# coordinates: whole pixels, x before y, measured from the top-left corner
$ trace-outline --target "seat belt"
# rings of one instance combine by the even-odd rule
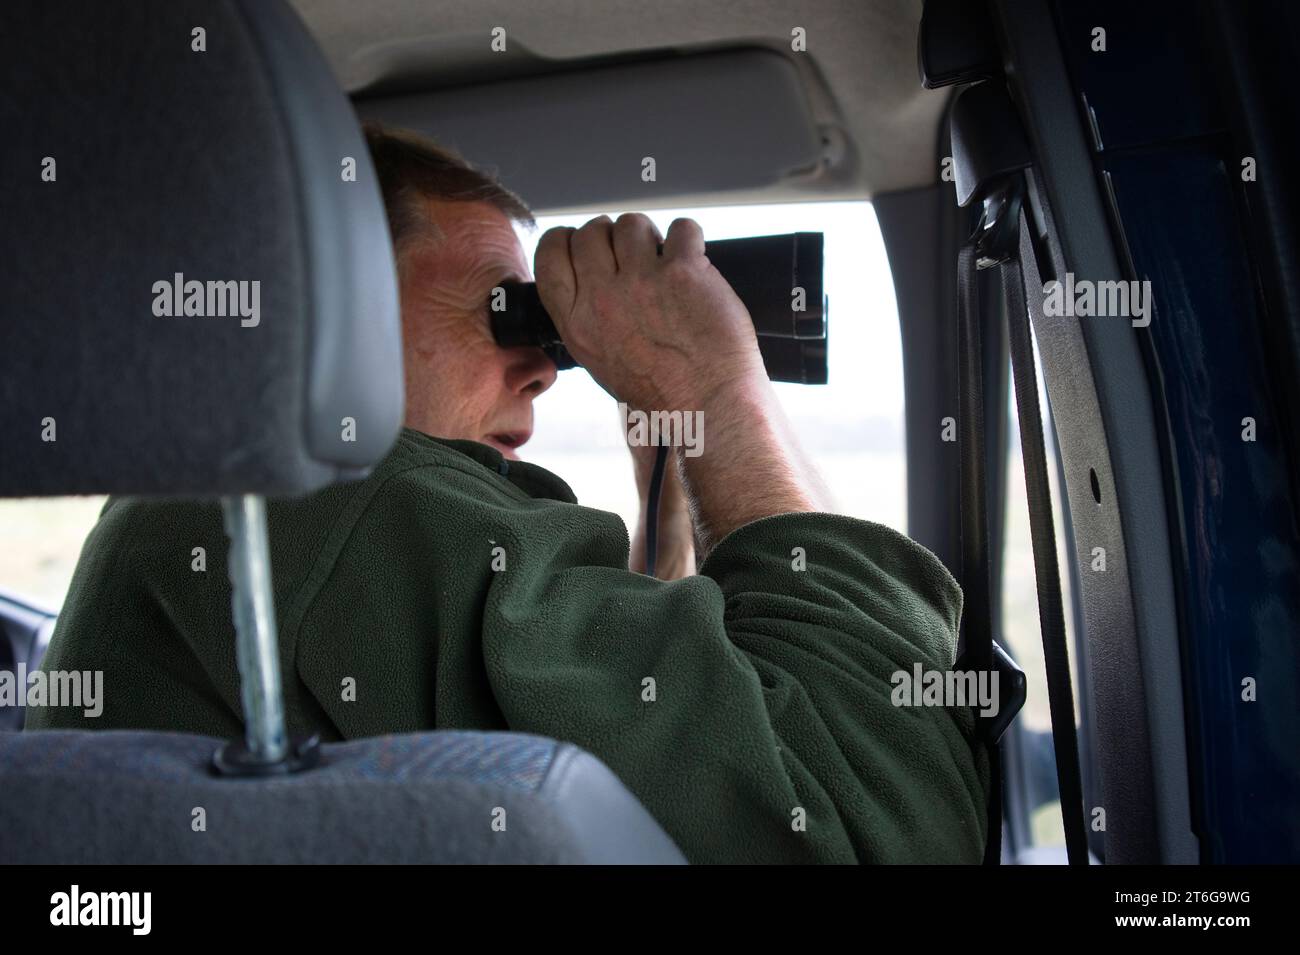
[[[991,592],[987,522],[983,394],[983,350],[978,303],[977,244],[973,240],[960,249],[958,261],[958,365],[962,583],[964,599],[963,612],[963,653],[954,668],[960,671],[992,672],[994,642],[991,633]],[[999,742],[984,730],[987,722],[976,713],[976,725],[987,746],[990,774],[985,865],[1000,865],[1002,813],[1002,778]]]
[[[1056,548],[1056,540],[1042,419],[1038,398],[1037,379],[1028,303],[1041,310],[1041,289],[1024,213],[1017,211],[1021,254],[1029,257],[1038,297],[1025,284],[1026,271],[1019,255],[1002,265],[1014,386],[1022,448],[1040,620],[1061,811],[1068,858],[1070,865],[1089,865],[1083,810],[1083,799],[1071,673]]]
[[[1027,302],[1035,299],[1027,295],[1021,253],[1033,256],[1022,206],[1024,176],[1016,171],[985,196],[983,219],[958,256],[959,368],[959,419],[961,451],[962,578],[966,596],[965,647],[958,669],[992,668],[1001,675],[1009,663],[1019,675],[1021,705],[1024,698],[1024,677],[992,638],[984,464],[981,323],[976,272],[982,268],[998,268],[1002,280],[1006,304],[1013,381],[1020,431],[1058,784],[1068,859],[1071,865],[1088,864],[1078,749],[1053,516]],[[998,715],[989,719],[977,716],[977,730],[989,749],[991,779],[989,835],[984,864],[996,864],[1000,859],[1002,810],[999,739],[1020,705],[1000,703]],[[1037,281],[1037,270],[1032,262],[1029,269]]]

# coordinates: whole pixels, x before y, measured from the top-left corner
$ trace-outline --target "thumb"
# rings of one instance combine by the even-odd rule
[[[534,258],[534,271],[539,298],[557,328],[563,334],[563,322],[572,313],[576,296],[576,281],[572,260],[570,241],[574,230],[569,227],[554,227],[546,232],[539,241]]]

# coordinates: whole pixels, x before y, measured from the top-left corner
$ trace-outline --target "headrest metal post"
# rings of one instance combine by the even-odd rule
[[[241,683],[241,692],[248,754],[255,762],[280,763],[288,753],[270,563],[265,500],[261,495],[222,497],[226,535],[231,539],[228,570],[232,588],[232,610],[236,633],[236,654]]]

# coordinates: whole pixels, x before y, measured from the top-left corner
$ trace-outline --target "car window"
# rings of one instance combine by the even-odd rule
[[[62,605],[85,537],[96,521],[106,499],[102,496],[76,496],[71,497],[0,499],[0,589],[55,610]]]

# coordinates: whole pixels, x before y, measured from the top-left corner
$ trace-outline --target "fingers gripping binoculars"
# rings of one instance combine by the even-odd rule
[[[808,384],[827,383],[827,327],[828,303],[823,288],[823,233],[803,232],[789,234],[705,242],[705,254],[748,309],[755,328],[760,351],[770,380]],[[561,370],[577,366],[541,302],[534,283],[502,283],[503,295],[492,296],[489,303],[492,334],[500,347],[536,346],[542,348]]]

